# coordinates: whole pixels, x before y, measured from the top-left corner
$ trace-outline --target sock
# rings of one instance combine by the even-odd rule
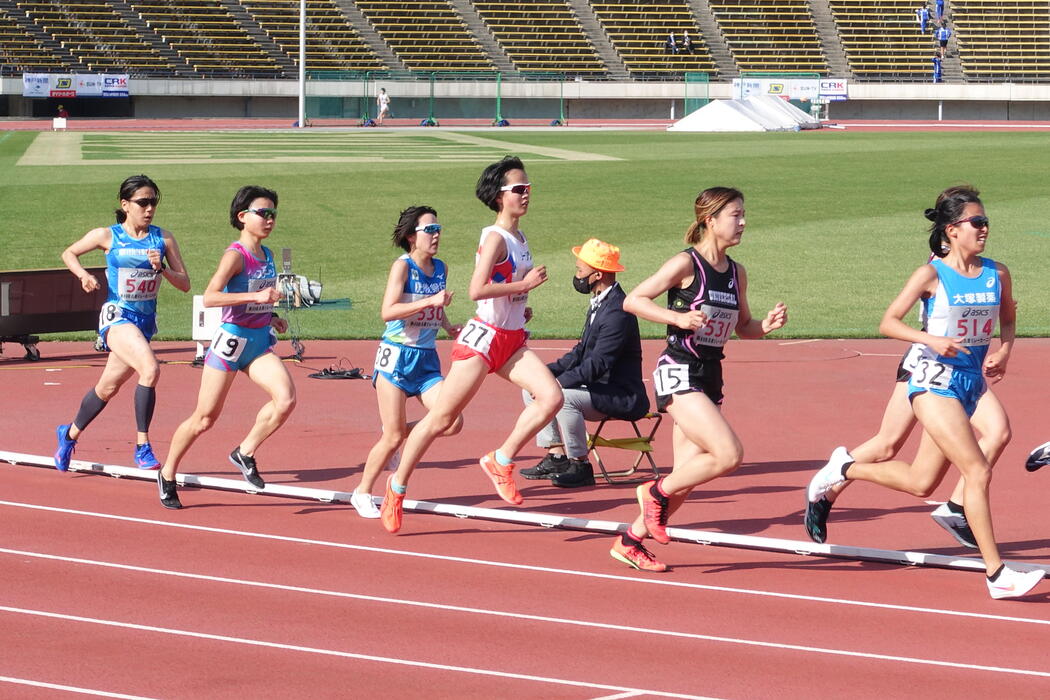
[[[102,400],[92,388],[85,394],[73,423],[82,432],[106,406],[107,402]]]
[[[407,485],[403,485],[396,483],[392,478],[390,481],[390,487],[393,492],[399,495],[405,495],[407,492]]]
[[[656,498],[661,498],[665,499],[669,498],[669,494],[665,493],[662,487],[663,480],[665,479],[661,479],[654,483],[650,489],[650,493]]]
[[[628,547],[640,545],[643,540],[633,534],[629,526],[628,529],[621,535],[621,541],[623,545]]]
[[[1005,564],[1001,564],[998,568],[992,575],[987,577],[990,582],[995,582],[999,577],[1005,568]]]
[[[558,463],[564,462],[567,458],[566,455],[556,454],[551,452],[549,455],[551,461]]]
[[[497,449],[494,454],[494,456],[498,464],[502,466],[507,466],[513,464],[513,459],[510,459],[503,455],[501,451]]]
[[[847,472],[850,466],[851,466],[856,462],[851,458],[851,460],[844,464],[841,470],[841,474],[844,479],[848,479]]]
[[[134,399],[137,428],[138,432],[148,433],[153,416],[156,400],[156,395],[155,388],[141,385],[137,385]]]
[[[964,510],[963,506],[956,503],[951,500],[948,500],[946,505],[949,510],[953,513],[959,515],[964,515]]]

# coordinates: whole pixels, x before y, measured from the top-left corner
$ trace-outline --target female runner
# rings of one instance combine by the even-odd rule
[[[442,229],[434,209],[426,206],[415,206],[402,211],[393,235],[393,244],[407,251],[392,264],[380,311],[386,327],[376,355],[373,377],[382,424],[382,435],[369,452],[360,483],[351,494],[351,503],[362,517],[379,518],[380,514],[371,497],[374,482],[385,465],[392,460],[414,424],[407,423],[406,404],[408,398],[415,396],[429,409],[433,407],[443,380],[435,340],[440,327],[454,339],[462,327],[450,325],[444,310],[452,300],[452,292],[446,289],[448,269],[444,262],[436,257]],[[446,435],[458,434],[463,424],[458,415]]]
[[[1043,570],[1021,572],[1009,568],[1002,562],[994,536],[989,501],[991,465],[981,449],[970,421],[986,388],[985,376],[997,381],[1004,377],[1015,334],[1015,311],[1010,274],[1005,266],[982,256],[988,235],[988,218],[975,188],[960,186],[943,191],[926,217],[932,220],[930,247],[937,259],[915,271],[882,317],[881,334],[923,345],[907,388],[915,415],[925,430],[912,465],[901,461],[874,463],[856,462],[844,448],[837,448],[829,462],[811,479],[807,495],[810,503],[817,502],[830,488],[846,479],[866,480],[921,497],[929,495],[940,484],[951,462],[959,468],[964,478],[963,507],[986,567],[988,591],[995,599],[1023,596],[1043,578]],[[912,329],[901,320],[920,299],[927,310],[928,331]],[[1000,323],[1000,348],[988,353],[997,318]]]
[[[610,556],[637,569],[663,572],[667,569],[641,544],[646,535],[665,545],[670,539],[665,529],[668,515],[676,511],[695,487],[738,468],[743,452],[740,441],[719,410],[723,397],[722,367],[723,348],[734,330],[740,338],[759,338],[785,325],[788,308],[780,302],[761,320],[752,317],[746,297],[747,281],[745,269],[726,254],[729,248],[740,244],[745,225],[743,194],[734,188],[714,187],[701,191],[694,204],[696,219],[684,237],[690,247],[674,256],[626,297],[624,308],[644,319],[667,324],[668,346],[658,360],[653,376],[658,410],[670,413],[675,422],[673,437],[674,467],[667,477],[638,486],[637,494],[642,513],[614,543]],[[666,309],[653,301],[664,292],[668,294]]]
[[[213,339],[205,359],[196,409],[176,430],[164,467],[157,473],[161,504],[169,508],[180,508],[175,479],[179,464],[189,448],[200,435],[211,428],[219,416],[238,371],[243,371],[271,397],[262,407],[249,434],[229,455],[229,460],[255,488],[264,489],[265,483],[258,472],[254,455],[261,444],[286,421],[295,405],[295,389],[289,373],[272,349],[276,342],[274,331],[286,332],[288,323],[273,312],[274,305],[280,298],[272,252],[261,242],[269,237],[276,223],[278,198],[276,192],[259,186],[244,186],[235,194],[230,209],[230,224],[241,232],[239,238],[226,249],[204,293],[205,307],[223,307],[222,324]]]
[[[476,316],[465,325],[454,346],[451,365],[433,409],[410,431],[397,472],[389,477],[381,512],[383,525],[391,533],[399,531],[403,516],[402,503],[409,478],[424,453],[436,437],[451,430],[457,418],[482,385],[487,375],[495,373],[533,395],[535,400],[522,411],[511,433],[499,448],[480,457],[479,463],[502,499],[517,506],[523,500],[513,480],[514,456],[557,412],[563,404],[561,388],[543,361],[526,346],[527,333],[523,327],[532,314],[527,305],[528,293],[547,280],[545,266],[534,267],[528,241],[519,227],[520,220],[528,211],[531,189],[521,160],[510,155],[484,169],[476,188],[476,196],[498,215],[493,226],[483,228],[469,289],[471,299],[478,302]]]
[[[159,363],[149,343],[157,331],[156,318],[157,297],[162,277],[182,292],[190,291],[190,281],[174,235],[152,224],[160,198],[159,188],[148,176],[138,175],[127,178],[120,186],[116,224],[91,230],[61,253],[63,262],[80,281],[85,293],[99,289],[99,282],[78,262],[81,256],[97,248],[106,252],[108,295],[100,313],[99,333],[104,349],[110,350],[106,365],[96,385],[84,397],[73,422],[57,426],[57,448],[53,458],[58,471],[66,471],[80,435],[133,374],[139,375],[134,400],[137,430],[134,460],[140,469],[156,469],[161,465],[153,453],[148,436],[156,400],[155,388],[159,379]]]

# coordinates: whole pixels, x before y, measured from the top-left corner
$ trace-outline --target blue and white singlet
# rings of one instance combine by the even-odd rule
[[[146,236],[141,239],[132,238],[120,223],[110,226],[112,239],[111,246],[106,255],[108,292],[106,304],[115,304],[121,308],[143,316],[154,316],[156,312],[156,301],[162,278],[161,272],[153,268],[148,258],[148,251],[152,249],[159,251],[162,261],[165,253],[165,245],[162,229],[150,224]]]
[[[950,357],[939,355],[927,346],[923,346],[922,357],[964,371],[980,375],[991,340],[994,336],[1000,308],[1001,288],[996,264],[993,260],[981,257],[981,272],[974,278],[965,277],[939,259],[930,262],[937,272],[938,284],[935,294],[923,301],[927,323],[927,332],[933,335],[957,338],[969,352]]]
[[[442,327],[445,317],[443,308],[426,307],[409,318],[388,321],[382,337],[383,341],[412,347],[433,349],[438,331]],[[434,273],[430,276],[426,275],[407,253],[399,257],[408,265],[408,275],[398,303],[411,303],[438,293],[446,288],[447,276],[445,264],[439,259],[433,257]]]

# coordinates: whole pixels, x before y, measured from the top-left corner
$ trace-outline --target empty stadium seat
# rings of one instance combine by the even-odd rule
[[[473,2],[477,11],[519,71],[528,72],[563,72],[601,76],[607,71],[565,0],[535,0],[527,3],[509,4],[502,2],[480,1]]]
[[[409,69],[423,71],[464,70],[493,71],[493,65],[482,48],[468,31],[462,19],[446,0],[412,0],[408,1],[358,0],[355,4],[395,53]]]
[[[660,0],[656,3],[645,0],[600,0],[590,3],[596,16],[624,64],[632,74],[659,74],[689,71],[707,72],[711,75],[716,74],[716,67],[690,8],[685,0]],[[692,44],[691,53],[668,54],[665,48],[667,37],[672,31],[679,43],[687,31]]]
[[[793,72],[814,72],[827,75],[828,67],[808,3],[804,0],[779,0],[775,2],[760,0],[710,0],[710,6],[731,53],[742,71]]]

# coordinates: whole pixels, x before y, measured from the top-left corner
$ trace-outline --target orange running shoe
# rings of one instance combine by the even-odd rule
[[[621,536],[617,536],[613,546],[610,550],[610,554],[613,558],[639,570],[654,572],[666,572],[668,567],[663,563],[658,561],[640,542],[630,545],[625,545]]]
[[[666,531],[666,526],[668,511],[668,498],[664,496],[653,496],[652,487],[658,482],[652,481],[638,486],[636,492],[645,526],[652,538],[660,544],[666,544],[670,542],[670,537]]]
[[[496,459],[493,451],[480,458],[479,462],[480,466],[496,487],[497,494],[504,500],[513,505],[518,505],[523,502],[523,498],[520,494],[513,480],[514,463],[507,465],[500,465]]]
[[[394,492],[391,486],[393,475],[388,476],[385,495],[380,510],[380,516],[383,526],[391,533],[397,533],[400,529],[402,525],[403,513],[402,503],[405,495]]]

